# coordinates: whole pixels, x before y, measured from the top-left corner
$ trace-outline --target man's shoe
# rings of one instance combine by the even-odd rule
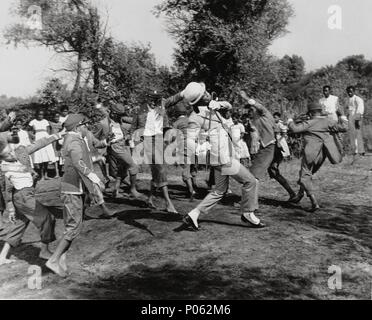
[[[251,228],[260,229],[267,227],[263,224],[264,223],[258,222],[257,224],[250,221],[243,215],[241,217],[241,221],[246,224],[248,224]]]
[[[187,216],[184,216],[183,221],[184,224],[191,228],[195,231],[199,231],[200,230],[198,226],[197,226],[189,215],[185,215]]]
[[[292,197],[287,201],[294,204],[296,204],[300,203],[304,196],[304,193],[303,192],[299,192],[298,194],[293,197]]]

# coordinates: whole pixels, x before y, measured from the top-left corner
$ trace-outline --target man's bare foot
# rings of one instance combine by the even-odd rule
[[[45,250],[41,250],[39,255],[39,259],[40,258],[44,260],[48,260],[52,257],[53,253],[47,249]]]
[[[166,207],[166,212],[168,213],[175,214],[179,214],[178,212],[173,205],[174,204],[168,204],[167,209]]]
[[[56,274],[63,278],[67,276],[67,274],[62,268],[59,263],[55,262],[53,262],[49,259],[46,264],[45,264],[47,268],[48,268]]]
[[[0,259],[0,266],[2,265],[11,264],[16,262],[16,260],[8,259]]]
[[[53,178],[46,176],[44,178],[45,180],[49,180],[53,179]]]
[[[102,214],[98,217],[103,218],[111,218],[115,216],[117,212],[118,211],[113,211],[108,209],[107,207],[103,207],[102,210]]]
[[[147,200],[146,196],[142,194],[137,191],[132,190],[131,192],[131,196],[136,199],[139,200],[147,202]]]
[[[151,198],[147,200],[147,204],[150,209],[158,210],[156,209],[158,209],[154,204],[152,199]]]

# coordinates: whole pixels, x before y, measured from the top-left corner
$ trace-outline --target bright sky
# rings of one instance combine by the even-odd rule
[[[312,70],[325,65],[335,64],[338,60],[352,54],[364,54],[368,59],[372,59],[372,46],[370,40],[372,33],[372,20],[370,16],[372,9],[372,0],[289,0],[295,11],[295,17],[290,20],[289,29],[290,33],[275,42],[270,49],[272,53],[280,57],[286,54],[296,54],[302,56],[306,63],[307,70]],[[151,43],[153,51],[160,63],[170,65],[172,61],[172,54],[175,44],[165,31],[164,22],[156,18],[150,11],[162,0],[93,0],[99,3],[103,13],[107,10],[109,17],[109,28],[115,38],[126,42],[139,41],[146,43]],[[54,53],[42,48],[15,48],[8,46],[1,39],[0,46],[0,94],[25,97],[34,94],[53,73],[50,69],[57,68],[59,60]],[[342,30],[332,30],[328,28],[328,8],[332,5],[339,5],[342,10]],[[13,20],[8,11],[14,0],[0,0],[0,31]]]

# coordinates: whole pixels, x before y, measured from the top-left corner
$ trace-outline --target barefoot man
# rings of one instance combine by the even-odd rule
[[[80,114],[70,114],[67,119],[64,125],[67,132],[62,150],[62,154],[65,159],[65,173],[61,182],[61,197],[63,204],[63,212],[65,228],[64,234],[59,243],[52,257],[47,261],[46,266],[54,272],[62,277],[67,276],[66,253],[70,247],[72,242],[81,233],[83,218],[83,197],[85,192],[83,186],[87,188],[89,183],[97,185],[103,190],[104,184],[93,171],[93,164],[91,156],[84,138],[87,134],[88,130],[86,126],[85,117]]]
[[[43,138],[28,146],[19,146],[15,149],[10,148],[8,142],[14,142],[9,140],[9,135],[3,132],[0,136],[0,158],[3,162],[1,169],[5,176],[6,186],[6,190],[7,210],[9,214],[10,223],[7,228],[0,232],[0,237],[5,243],[0,255],[0,265],[14,262],[11,260],[7,259],[9,252],[12,247],[17,247],[20,243],[29,223],[32,222],[39,230],[41,238],[41,249],[39,257],[48,261],[52,254],[49,249],[49,244],[55,240],[54,228],[55,224],[55,220],[47,208],[35,199],[35,193],[33,175],[33,171],[30,161],[30,154],[62,138],[62,134],[55,134],[47,138]]]

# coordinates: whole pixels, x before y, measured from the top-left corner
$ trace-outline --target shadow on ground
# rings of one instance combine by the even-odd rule
[[[300,277],[282,273],[273,275],[272,270],[268,270],[243,266],[229,265],[216,265],[216,259],[212,257],[208,259],[204,258],[191,265],[178,265],[169,263],[158,267],[153,268],[143,265],[132,266],[124,273],[105,278],[93,283],[85,284],[79,284],[79,288],[71,288],[70,292],[73,297],[79,299],[187,299],[245,299],[293,299],[297,298],[315,299],[316,295],[311,292],[312,280],[309,276]]]

